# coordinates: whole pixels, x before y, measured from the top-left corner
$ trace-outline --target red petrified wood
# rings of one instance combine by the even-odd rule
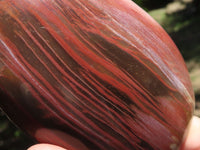
[[[70,150],[129,150],[138,149],[172,150],[177,149],[182,139],[185,130],[192,115],[194,103],[194,97],[186,66],[177,48],[165,31],[146,13],[130,0],[0,0],[0,106],[16,124],[40,142],[56,144]]]

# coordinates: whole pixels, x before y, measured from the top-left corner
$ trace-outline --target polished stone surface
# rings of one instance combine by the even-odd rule
[[[174,43],[163,29],[146,13],[132,2],[127,0],[33,0],[0,0],[0,106],[16,124],[40,142],[56,144],[71,150],[109,150],[158,149],[166,150],[178,148],[185,130],[192,115],[194,104],[194,97],[188,73],[183,59]]]

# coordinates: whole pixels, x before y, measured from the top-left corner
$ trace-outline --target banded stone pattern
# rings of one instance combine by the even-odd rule
[[[71,150],[114,150],[177,149],[182,139],[184,132],[192,114],[194,102],[194,97],[186,66],[176,46],[162,28],[147,14],[132,2],[128,0],[0,0],[0,91],[1,97],[0,104],[2,108],[15,123],[40,142],[46,142],[56,144]]]

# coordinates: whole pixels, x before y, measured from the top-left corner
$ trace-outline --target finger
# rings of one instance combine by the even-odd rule
[[[30,150],[67,150],[63,148],[61,148],[61,147],[49,144],[38,144],[34,145],[27,149]]]
[[[200,118],[196,117],[193,117],[191,121],[191,124],[188,130],[188,133],[186,139],[183,143],[183,145],[181,149],[182,150],[199,150],[200,148]]]

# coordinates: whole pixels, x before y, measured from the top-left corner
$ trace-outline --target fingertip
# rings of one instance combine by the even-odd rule
[[[184,141],[182,150],[200,150],[200,141],[199,143],[200,135],[200,118],[199,118],[195,116],[194,116],[191,121],[190,127],[189,127],[187,136],[185,141]]]
[[[67,150],[63,148],[55,145],[47,144],[37,144],[35,145],[34,145],[27,149],[28,150]]]

